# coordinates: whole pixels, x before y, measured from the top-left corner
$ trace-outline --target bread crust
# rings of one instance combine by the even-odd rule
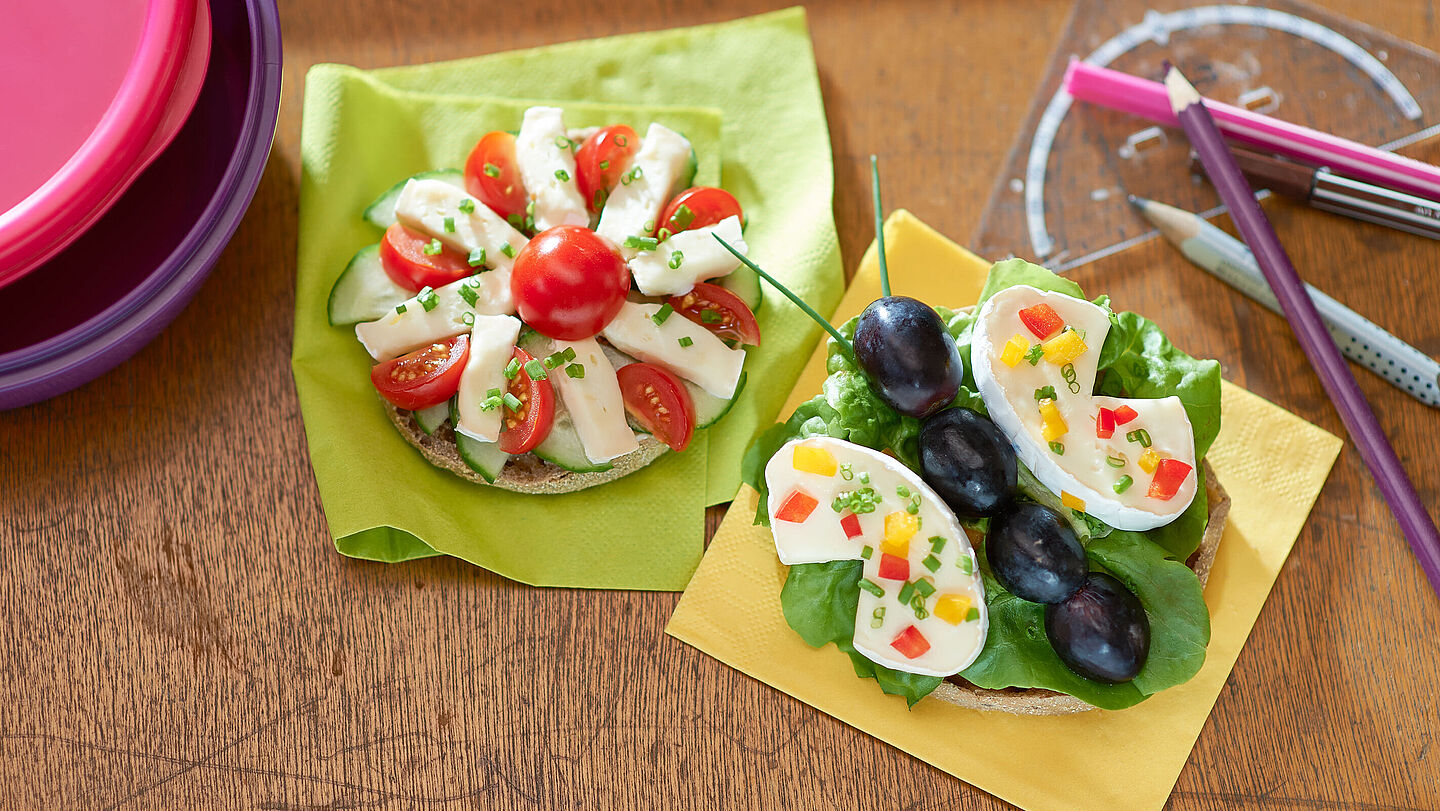
[[[1053,691],[1035,688],[1009,688],[997,690],[980,688],[957,676],[942,682],[930,695],[939,700],[965,708],[1033,716],[1067,715],[1098,709],[1073,696]],[[1208,580],[1228,515],[1230,500],[1209,465],[1205,465],[1205,484],[1208,501],[1208,522],[1199,547],[1186,563],[1195,571],[1203,589]]]
[[[382,403],[387,415],[403,437],[432,464],[474,483],[526,494],[556,494],[573,492],[613,481],[641,469],[669,450],[665,444],[649,436],[639,438],[639,449],[612,461],[611,469],[598,472],[576,473],[546,462],[530,453],[512,457],[494,482],[488,482],[466,464],[459,454],[451,426],[447,422],[432,435],[425,434],[410,412],[399,409],[382,398]]]

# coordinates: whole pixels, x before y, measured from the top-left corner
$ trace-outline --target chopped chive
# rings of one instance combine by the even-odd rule
[[[1112,467],[1117,468],[1123,468],[1127,463],[1126,458],[1122,455],[1118,455],[1116,456],[1107,456],[1107,464]]]
[[[585,370],[583,364],[577,363],[571,363],[564,368],[567,376],[573,379],[583,379],[585,376]]]
[[[454,217],[445,217],[443,221],[443,228],[446,233],[455,233],[455,222]]]
[[[684,253],[678,249],[672,252],[668,265],[672,269],[679,269],[684,261]]]
[[[607,160],[602,160],[599,164],[599,168],[603,171],[608,170],[610,166],[610,162]]]
[[[923,566],[933,573],[939,570],[941,564],[938,558],[934,554],[926,556],[922,561]]]
[[[964,554],[957,561],[957,566],[959,566],[964,574],[969,575],[973,574],[973,561],[969,554]]]
[[[505,242],[501,247],[501,253],[510,258],[514,258],[516,254],[515,249],[511,246],[509,242]]]
[[[521,364],[518,358],[512,358],[504,369],[504,375],[507,380],[513,380],[517,377],[521,367]]]
[[[431,287],[425,287],[417,294],[416,299],[421,305],[423,309],[427,312],[434,310],[438,304],[438,295]]]
[[[648,220],[643,223],[642,227],[642,231],[646,233],[653,233],[655,230],[655,224],[654,220]]]
[[[507,222],[518,230],[524,227],[524,220],[521,215],[512,213],[505,218]]]
[[[1118,494],[1122,494],[1128,490],[1133,483],[1133,479],[1128,475],[1124,475],[1112,485],[1113,491]]]
[[[479,296],[473,286],[467,285],[460,285],[458,289],[461,297],[466,301],[469,306],[473,307],[477,304]]]
[[[703,308],[700,314],[702,322],[709,324],[713,324],[720,323],[723,319],[718,311],[708,308]]]
[[[615,136],[615,143],[619,146],[624,147],[628,145],[628,137],[622,134]]]
[[[566,347],[561,354],[563,358],[566,362],[573,361],[576,357],[576,350],[572,347]]]
[[[912,515],[917,515],[920,508],[918,503],[912,502],[906,506],[906,512]]]
[[[475,211],[475,201],[468,197],[461,200],[461,201],[458,205],[458,210],[463,213],[470,214]]]
[[[554,141],[555,145],[559,148],[566,149],[571,148],[574,142],[571,139],[564,135],[557,135]]]
[[[864,472],[862,471],[859,475],[859,481],[863,484],[868,484],[870,481],[870,477],[868,472]]]
[[[875,609],[872,615],[870,626],[877,629],[882,627],[886,610],[884,606],[880,606]]]
[[[903,604],[908,604],[915,591],[915,584],[911,582],[906,582],[901,588],[898,595],[899,601]]]
[[[513,412],[518,412],[523,408],[523,403],[513,394],[507,391],[503,396],[502,400],[506,408]]]
[[[468,311],[462,314],[461,321],[467,326],[473,326],[475,319],[474,313]]]
[[[1127,440],[1131,442],[1138,442],[1144,448],[1149,448],[1151,445],[1151,438],[1147,430],[1142,428],[1130,431],[1126,435]]]
[[[1043,349],[1040,344],[1036,344],[1027,352],[1024,358],[1030,365],[1035,366],[1043,356]]]
[[[1064,455],[1064,444],[1058,441],[1051,441],[1048,446],[1052,452],[1058,455]]]
[[[439,255],[443,250],[443,246],[438,238],[432,238],[432,240],[422,248],[422,253],[429,256]]]
[[[630,236],[625,239],[624,244],[625,247],[645,251],[653,251],[657,249],[659,244],[658,240],[650,237],[636,236]]]
[[[915,591],[924,597],[932,596],[935,591],[935,587],[931,581],[923,578],[915,581]]]
[[[535,381],[547,379],[547,374],[541,361],[532,359],[524,364],[525,370],[530,379]]]
[[[552,370],[564,363],[562,353],[558,351],[542,359],[546,369]]]
[[[593,208],[598,209],[602,208],[608,196],[608,191],[604,189],[596,189],[592,196],[592,202]]]
[[[571,179],[569,173],[564,169],[557,169],[554,174],[555,177],[562,182],[567,182]]]
[[[859,582],[859,587],[877,597],[884,597],[885,592],[882,587],[866,578],[862,578]]]
[[[917,620],[924,620],[929,616],[929,612],[925,608],[923,599],[917,596],[912,602],[912,608]]]
[[[677,341],[680,346],[688,348],[693,344],[693,339],[689,336],[681,336]]]
[[[663,324],[673,312],[673,308],[669,303],[665,303],[653,314],[649,318],[658,326]]]
[[[862,559],[866,559],[867,560],[871,558],[873,554],[873,547],[868,545],[864,545],[862,549],[861,554]]]
[[[932,536],[929,540],[933,552],[937,554],[943,550],[947,542],[946,538],[942,536]]]
[[[902,485],[897,486],[896,491],[897,495],[902,498],[910,498],[911,492],[908,487],[902,484]]]
[[[486,392],[487,399],[492,398],[498,399],[502,396],[502,392],[500,388],[491,388]]]
[[[661,227],[655,237],[661,242],[663,242],[670,237],[673,236],[673,232],[669,228]]]
[[[473,268],[485,266],[486,260],[486,252],[484,248],[475,248],[469,254],[467,260],[468,265]]]
[[[483,171],[486,176],[493,178],[498,178],[501,173],[499,167],[493,163],[488,162],[484,164]]]
[[[692,224],[695,219],[695,214],[687,205],[682,203],[671,218],[670,222],[676,226],[676,231],[684,231]]]
[[[404,314],[407,310],[407,305],[403,302],[396,306],[396,310],[397,314]]]
[[[843,463],[839,465],[839,472],[843,480],[850,481],[854,477],[852,464],[847,463]]]
[[[965,621],[974,621],[979,619],[979,615],[978,608],[974,606],[970,607],[965,616]]]
[[[642,167],[637,165],[633,167],[630,173],[633,179],[637,180],[643,177],[643,171]]]
[[[1036,389],[1034,393],[1034,397],[1037,401],[1045,399],[1055,400],[1057,396],[1054,387],[1050,385],[1044,387]]]

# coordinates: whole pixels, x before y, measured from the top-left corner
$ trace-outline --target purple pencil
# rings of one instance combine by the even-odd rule
[[[1315,307],[1270,224],[1254,198],[1253,192],[1228,151],[1219,129],[1195,89],[1176,67],[1170,66],[1165,81],[1171,106],[1242,236],[1254,254],[1289,323],[1399,523],[1434,590],[1440,595],[1440,533],[1426,510]]]

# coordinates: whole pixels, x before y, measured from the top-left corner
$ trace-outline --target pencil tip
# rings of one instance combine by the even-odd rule
[[[1164,82],[1173,112],[1177,115],[1186,108],[1200,102],[1200,97],[1198,92],[1176,66],[1167,63],[1167,69]]]
[[[1133,206],[1137,208],[1142,208],[1149,201],[1132,194],[1128,194],[1127,197],[1127,201]]]

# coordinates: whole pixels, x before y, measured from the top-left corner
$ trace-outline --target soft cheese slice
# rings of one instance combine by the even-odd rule
[[[355,325],[357,338],[376,361],[382,361],[401,355],[430,343],[469,332],[471,327],[466,318],[467,314],[484,315],[509,314],[515,312],[507,281],[503,286],[495,284],[495,278],[501,272],[495,271],[465,278],[429,292],[424,291],[403,302],[380,319]]]
[[[650,236],[662,208],[668,200],[672,186],[685,170],[690,157],[691,145],[684,137],[660,124],[651,123],[638,150],[635,154],[625,180],[612,191],[605,203],[596,231],[621,246],[623,255],[628,259],[637,254],[637,248],[625,247],[626,238],[634,236]],[[650,223],[651,229],[644,229]]]
[[[412,180],[402,190],[396,204],[396,218],[405,226],[429,235],[446,245],[468,256],[477,250],[484,250],[485,266],[495,271],[487,274],[486,287],[497,297],[502,295],[509,300],[509,275],[516,255],[527,243],[528,239],[491,209],[462,190],[440,180]],[[466,200],[471,211],[467,213],[460,209]],[[454,230],[446,228],[448,218]],[[515,312],[512,306],[506,314]]]
[[[703,327],[672,311],[660,324],[655,324],[655,317],[663,305],[626,301],[620,311],[600,334],[619,350],[646,362],[654,363],[698,385],[712,395],[725,399],[733,398],[743,367],[745,355],[743,350],[730,348],[721,340]],[[688,338],[688,345],[683,344],[681,338]]]
[[[1142,531],[1170,523],[1190,505],[1198,486],[1192,428],[1179,398],[1122,399],[1093,395],[1099,355],[1111,324],[1105,308],[1059,293],[1048,293],[1029,286],[1015,286],[997,293],[982,307],[973,332],[971,359],[976,382],[991,418],[1010,439],[1019,457],[1045,486],[1074,504],[1083,501],[1083,511],[1116,529]],[[1019,310],[1046,303],[1081,337],[1086,349],[1069,364],[1073,374],[1073,384],[1066,366],[1042,358],[1033,364],[1022,358],[1012,366],[1003,359],[1006,345],[1017,334],[1028,347],[1042,343],[1020,319]],[[1178,491],[1168,499],[1149,496],[1156,458],[1178,459],[1190,468]],[[1117,427],[1110,438],[1097,437],[1097,420],[1101,406],[1112,410],[1126,405],[1139,416]],[[1056,393],[1054,404],[1067,430],[1056,437],[1053,418],[1050,439],[1036,392],[1048,386]],[[1152,456],[1142,461],[1147,438]],[[1131,482],[1127,489],[1121,480],[1128,475]]]
[[[462,374],[457,396],[456,409],[458,420],[455,431],[484,442],[497,442],[502,428],[504,406],[491,404],[489,408],[484,408],[490,391],[497,390],[503,393],[510,383],[504,376],[504,369],[513,355],[521,324],[518,318],[506,315],[477,315],[472,326],[468,360]]]
[[[635,255],[628,263],[637,287],[646,295],[679,295],[690,291],[697,282],[730,274],[740,265],[739,260],[715,239],[717,235],[743,254],[749,250],[743,238],[739,216],[731,216],[713,225],[681,232],[671,236],[654,251],[643,251]]]
[[[537,232],[559,225],[588,226],[589,218],[585,203],[578,189],[576,163],[560,108],[539,106],[526,109],[516,141],[516,160],[521,179],[533,206],[533,216]]]
[[[984,590],[973,549],[954,514],[917,474],[883,453],[841,440],[819,437],[788,442],[768,462],[765,475],[769,491],[767,505],[778,556],[787,565],[863,558],[864,564],[854,631],[854,648],[873,662],[901,671],[942,677],[953,675],[971,664],[983,648],[989,625]],[[904,580],[880,576],[894,573],[887,555],[904,561]],[[801,518],[807,499],[813,500],[814,507]],[[906,583],[909,602],[899,600]]]
[[[638,440],[628,424],[617,375],[599,343],[593,337],[574,342],[554,341],[555,350],[562,352],[567,348],[575,349],[575,357],[570,365],[581,364],[584,370],[584,378],[575,378],[557,369],[549,375],[573,421],[586,457],[592,462],[605,462],[638,449]]]

